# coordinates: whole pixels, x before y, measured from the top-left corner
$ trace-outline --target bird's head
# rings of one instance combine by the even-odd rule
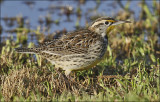
[[[99,18],[93,22],[89,28],[91,30],[99,34],[100,34],[104,35],[105,33],[105,35],[110,33],[110,31],[112,31],[115,27],[116,25],[124,23],[130,23],[130,21],[121,21],[123,20],[118,21],[112,18]]]

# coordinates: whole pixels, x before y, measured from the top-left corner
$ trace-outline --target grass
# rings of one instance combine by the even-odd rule
[[[1,43],[0,52],[0,100],[3,101],[159,101],[160,91],[159,85],[160,71],[160,45],[158,44],[157,27],[151,25],[151,23],[158,25],[158,19],[152,15],[147,6],[143,6],[146,13],[146,19],[140,19],[136,21],[133,18],[131,21],[135,21],[131,24],[126,24],[116,27],[117,30],[115,30],[109,35],[109,39],[108,54],[107,58],[96,66],[96,67],[89,70],[78,72],[72,72],[71,79],[66,78],[63,71],[60,72],[56,71],[53,65],[44,59],[37,55],[21,54],[17,53],[13,50],[21,45],[28,47],[33,47],[34,45],[31,41],[28,45],[27,40],[29,37],[29,33],[35,33],[38,41],[40,42],[44,40],[42,37],[46,35],[40,32],[40,29],[35,30],[31,30],[23,27],[16,29],[17,35],[17,40],[12,38],[8,39]],[[117,14],[117,19],[125,19],[129,16],[128,12],[124,12],[120,14],[122,15]],[[157,14],[156,10],[154,14]],[[144,38],[147,36],[147,39]],[[160,6],[156,6],[157,8]]]

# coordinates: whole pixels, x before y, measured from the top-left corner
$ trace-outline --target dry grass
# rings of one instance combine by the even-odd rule
[[[108,55],[106,59],[95,67],[89,70],[83,71],[73,72],[70,77],[66,77],[63,71],[59,71],[55,69],[53,65],[44,59],[43,59],[38,56],[26,54],[18,54],[13,50],[21,45],[25,47],[32,47],[34,43],[27,43],[27,39],[29,38],[29,34],[34,32],[38,41],[41,42],[45,40],[44,38],[45,34],[41,33],[39,29],[35,30],[31,30],[26,28],[16,28],[17,40],[12,38],[0,43],[0,84],[0,101],[159,101],[160,89],[159,84],[160,72],[160,46],[158,42],[158,34],[159,34],[157,26],[151,26],[154,25],[158,25],[158,20],[145,6],[144,11],[140,15],[142,16],[146,16],[146,19],[141,19],[144,17],[140,17],[139,20],[131,19],[132,24],[128,24],[119,26],[109,36]],[[122,11],[117,14],[117,19],[127,19],[133,16],[130,12]],[[156,15],[160,7],[156,4],[155,15]],[[52,35],[48,35],[49,38],[53,38],[54,34]],[[148,14],[143,15],[145,11]],[[147,39],[144,37],[147,36]]]
[[[35,93],[39,92],[42,95],[47,98],[51,98],[50,97],[51,92],[53,96],[60,95],[64,92],[69,92],[75,95],[81,96],[82,94],[82,92],[86,92],[90,95],[97,95],[101,90],[106,91],[101,87],[100,83],[102,82],[105,83],[106,86],[116,86],[116,83],[114,79],[113,80],[114,76],[102,76],[85,78],[85,77],[79,79],[77,78],[70,77],[70,79],[68,78],[64,75],[60,73],[52,72],[45,68],[22,68],[18,70],[11,70],[8,75],[5,75],[1,77],[1,86],[2,90],[1,90],[3,97],[4,95],[5,100],[9,101],[13,99],[14,96],[24,97],[26,98],[31,95],[31,93],[37,94]]]

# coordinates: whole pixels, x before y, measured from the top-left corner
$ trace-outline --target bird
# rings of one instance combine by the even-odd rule
[[[130,21],[120,20],[115,20],[114,18],[108,17],[100,17],[91,23],[91,25],[86,28],[81,29],[70,32],[67,33],[58,38],[53,39],[49,41],[46,41],[32,48],[26,48],[22,47],[16,48],[15,49],[18,53],[22,53],[37,54],[45,58],[54,65],[55,65],[55,68],[60,68],[65,71],[65,75],[67,76],[73,71],[77,71],[86,70],[95,66],[104,59],[106,58],[107,53],[108,39],[108,35],[115,27],[117,25],[124,23],[131,23]]]

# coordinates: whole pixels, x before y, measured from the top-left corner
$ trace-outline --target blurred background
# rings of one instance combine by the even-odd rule
[[[40,101],[44,100],[55,101],[86,101],[90,100],[97,101],[139,101],[159,101],[160,87],[159,89],[160,47],[160,4],[159,0],[0,0],[0,101],[32,101]],[[57,72],[52,64],[37,55],[23,54],[16,53],[14,49],[18,47],[33,47],[47,40],[52,40],[53,38],[57,38],[68,32],[87,27],[94,20],[99,17],[103,17],[105,16],[114,18],[118,20],[125,20],[130,21],[133,23],[119,25],[108,35],[109,41],[106,59],[90,70],[80,71],[73,73],[74,79],[72,80],[66,79],[63,75],[63,70],[61,75]],[[114,78],[110,76],[118,76]]]
[[[2,43],[5,39],[9,39],[12,36],[14,40],[17,37],[16,32],[20,31],[25,28],[27,30],[31,30],[27,32],[29,34],[27,42],[34,41],[32,42],[36,43],[37,39],[36,37],[37,33],[42,33],[46,35],[44,36],[49,35],[58,36],[69,31],[73,31],[74,30],[82,27],[86,27],[90,22],[98,17],[107,16],[112,17],[116,19],[127,20],[129,20],[133,22],[133,24],[136,24],[136,21],[140,21],[148,19],[150,20],[146,22],[149,24],[155,23],[151,21],[153,21],[157,22],[155,26],[154,30],[158,31],[158,26],[157,28],[158,22],[154,19],[158,19],[158,13],[159,7],[158,9],[159,1],[157,0],[123,0],[101,0],[93,0],[89,1],[85,0],[54,0],[41,1],[35,0],[30,1],[32,0],[22,1],[24,0],[13,1],[1,0],[1,9],[0,30],[1,41]],[[143,25],[142,23],[141,28]]]

